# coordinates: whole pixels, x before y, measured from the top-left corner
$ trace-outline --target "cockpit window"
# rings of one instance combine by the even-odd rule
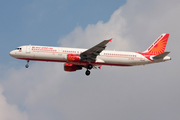
[[[16,48],[16,50],[21,50],[21,48]]]

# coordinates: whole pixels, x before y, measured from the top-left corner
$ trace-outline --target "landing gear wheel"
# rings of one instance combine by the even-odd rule
[[[30,66],[27,64],[24,66],[27,68]]]
[[[90,71],[93,67],[93,65],[91,64],[90,65],[89,63],[88,68]]]
[[[90,71],[88,70],[84,73],[88,76],[90,75]]]
[[[27,60],[27,64],[25,66],[27,69],[29,66],[29,60]]]

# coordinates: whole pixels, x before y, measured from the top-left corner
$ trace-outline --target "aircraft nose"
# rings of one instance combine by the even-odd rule
[[[15,51],[12,51],[8,54],[12,57],[15,55]]]

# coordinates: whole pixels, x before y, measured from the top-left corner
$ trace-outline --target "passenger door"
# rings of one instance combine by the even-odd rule
[[[30,50],[31,46],[30,45],[26,47],[26,53],[30,53]]]

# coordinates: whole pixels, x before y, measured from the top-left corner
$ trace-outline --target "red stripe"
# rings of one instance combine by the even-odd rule
[[[137,53],[142,55],[148,59],[148,60],[152,61],[154,61],[150,58],[152,54],[147,53],[143,53],[137,52]]]
[[[53,62],[66,62],[68,61],[58,60],[54,60],[44,59],[40,59],[26,58],[16,58],[18,59],[30,61],[30,60],[35,61],[40,61]],[[105,63],[101,63],[95,62],[97,63],[94,62],[90,63],[96,66],[101,65],[117,66],[131,66],[133,65],[121,64],[115,64]],[[80,61],[78,62],[72,62],[74,63],[70,62],[71,63],[77,65],[83,65],[87,66],[89,63],[88,62]]]

